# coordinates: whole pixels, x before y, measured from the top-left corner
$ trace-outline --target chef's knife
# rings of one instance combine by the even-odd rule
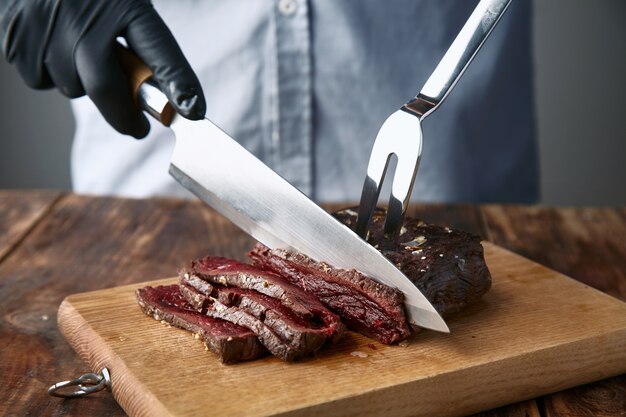
[[[169,172],[177,181],[257,240],[270,248],[281,248],[302,253],[317,261],[323,261],[338,268],[348,269],[353,268],[373,279],[389,286],[397,288],[404,293],[407,316],[412,324],[442,332],[449,332],[447,325],[437,311],[412,282],[377,250],[326,212],[249,152],[208,119],[192,121],[175,114],[164,95],[150,77],[150,70],[128,51],[120,51],[133,83],[134,92],[141,108],[174,131],[176,140]]]

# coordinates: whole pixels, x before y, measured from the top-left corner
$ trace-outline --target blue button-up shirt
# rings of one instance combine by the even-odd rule
[[[173,33],[202,82],[207,101],[207,116],[300,190],[319,201],[358,201],[372,144],[383,121],[419,91],[476,5],[476,1],[428,0],[254,0],[153,1]],[[530,44],[530,1],[515,0],[445,103],[423,123],[424,139],[422,160],[413,192],[414,201],[534,201],[538,194]],[[107,125],[86,97],[74,101],[77,128],[72,157],[74,187],[78,192],[135,196],[186,195],[185,191],[166,174],[173,144],[173,134],[153,121],[151,135],[140,142],[120,135]]]

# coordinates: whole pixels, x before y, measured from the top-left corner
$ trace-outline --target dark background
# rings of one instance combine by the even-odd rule
[[[550,205],[626,205],[626,2],[622,0],[534,0],[533,42],[536,77],[535,84],[542,180],[542,203]],[[24,86],[15,70],[0,58],[0,188],[71,188],[69,157],[74,126],[69,101],[55,91],[33,91]]]

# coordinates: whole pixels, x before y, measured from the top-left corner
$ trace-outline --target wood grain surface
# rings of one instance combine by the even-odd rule
[[[609,379],[592,384],[581,386],[567,391],[561,392],[551,395],[546,403],[546,417],[567,416],[604,417],[620,417],[626,415],[626,376],[623,375],[618,377]]]
[[[561,208],[487,205],[482,207],[490,240],[589,285],[626,301],[626,208]],[[544,417],[626,417],[626,377],[621,377],[587,385],[542,398],[540,402]]]
[[[529,400],[488,411],[475,414],[472,417],[546,417],[539,409],[535,400]]]
[[[229,251],[230,246],[224,242],[250,239],[220,216],[214,216],[208,221],[202,212],[211,211],[202,204],[178,200],[128,200],[67,195],[62,197],[4,262],[0,263],[0,289],[2,293],[0,335],[0,383],[0,415],[24,416],[27,412],[34,416],[64,415],[75,416],[121,416],[126,415],[109,394],[103,392],[83,401],[60,400],[47,395],[47,388],[55,382],[75,377],[90,370],[77,356],[58,331],[56,320],[57,310],[63,298],[70,294],[140,281],[148,277],[167,276],[190,259],[209,253],[221,253],[225,256],[242,256]],[[28,206],[28,197],[23,204]]]
[[[38,221],[45,215],[47,211],[61,195],[61,192],[49,191],[0,191],[0,263],[27,234]]]
[[[210,253],[242,258],[251,239],[198,202],[163,199],[134,200],[63,195],[55,191],[0,191],[0,237],[1,247],[10,247],[9,256],[0,259],[0,393],[0,416],[125,416],[124,412],[106,391],[85,399],[63,400],[48,396],[46,390],[52,383],[90,371],[64,340],[56,326],[56,312],[63,298],[74,293],[113,287],[142,280],[138,277],[171,275],[181,264],[194,257]],[[471,231],[588,284],[601,288],[615,288],[610,293],[626,300],[623,274],[626,269],[626,258],[597,251],[592,258],[582,251],[578,258],[555,251],[555,241],[569,247],[589,245],[608,246],[617,251],[623,250],[626,237],[623,208],[599,208],[567,209],[518,206],[419,205],[410,209],[429,221],[459,227]],[[479,416],[548,416],[573,417],[593,415],[604,416],[624,416],[623,398],[618,395],[602,395],[608,385],[613,393],[623,392],[626,382],[622,376],[482,413]],[[531,217],[538,223],[531,238],[524,237],[522,223]],[[552,222],[552,218],[562,216],[568,220]],[[596,236],[594,242],[589,242],[588,235]],[[590,219],[599,218],[601,225]],[[570,409],[566,408],[568,404],[577,404]],[[605,216],[606,212],[619,214]]]
[[[556,208],[512,206],[484,206],[483,210],[489,232],[488,239],[528,258],[545,265],[618,298],[626,299],[626,269],[623,264],[626,257],[626,208]]]

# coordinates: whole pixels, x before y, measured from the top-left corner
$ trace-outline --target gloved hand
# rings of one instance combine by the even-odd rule
[[[199,119],[204,116],[206,105],[200,83],[182,53],[172,34],[148,0],[2,0],[0,7],[0,38],[7,61],[15,64],[24,81],[31,87],[40,89],[56,87],[65,96],[72,98],[88,95],[108,122],[119,132],[139,138],[144,137],[149,132],[149,122],[131,98],[130,85],[116,56],[114,46],[118,36],[125,37],[129,47],[153,70],[155,79],[178,113],[190,119]]]

